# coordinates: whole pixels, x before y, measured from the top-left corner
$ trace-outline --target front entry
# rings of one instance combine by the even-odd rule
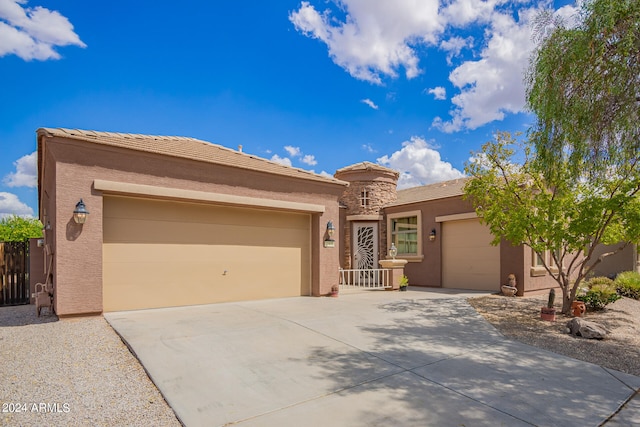
[[[362,222],[353,224],[353,268],[358,269],[378,269],[378,222]]]

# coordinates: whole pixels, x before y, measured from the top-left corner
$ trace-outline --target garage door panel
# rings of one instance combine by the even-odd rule
[[[108,218],[108,225],[105,229],[104,243],[192,244],[208,245],[214,242],[221,245],[272,246],[285,246],[298,245],[301,239],[307,239],[309,235],[309,228],[299,228],[281,229],[280,233],[276,232],[277,228],[251,225],[226,225],[202,223],[169,223],[152,220],[136,220],[117,218]],[[276,234],[280,235],[278,239],[273,239]]]
[[[310,216],[306,214],[278,213],[248,209],[188,204],[116,197],[105,197],[103,260],[103,305],[105,311],[111,311],[198,304],[305,295],[310,294]],[[188,221],[166,220],[166,210],[174,214],[179,211]],[[205,221],[196,223],[190,213],[195,209],[200,216],[205,210],[208,214]],[[216,217],[227,218],[228,224],[215,224]],[[244,224],[239,223],[238,218],[251,219]],[[146,219],[140,218],[140,212],[150,216]],[[290,228],[282,227],[288,223]]]
[[[499,247],[490,245],[493,238],[488,228],[480,223],[477,219],[443,222],[442,240],[443,287],[494,291],[499,288],[500,260],[500,254]]]

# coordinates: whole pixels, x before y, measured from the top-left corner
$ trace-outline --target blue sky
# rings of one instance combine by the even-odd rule
[[[59,127],[146,134],[189,136],[233,148],[296,167],[332,175],[337,169],[362,161],[378,163],[401,171],[401,188],[461,177],[465,161],[498,130],[525,131],[533,119],[524,106],[523,72],[533,47],[530,21],[541,8],[551,8],[568,20],[575,14],[574,1],[500,0],[405,0],[213,1],[86,1],[0,0],[0,217],[12,214],[38,217],[35,131],[40,127]]]

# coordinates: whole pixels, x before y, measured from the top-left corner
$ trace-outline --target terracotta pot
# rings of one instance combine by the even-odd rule
[[[586,306],[584,302],[580,301],[573,301],[572,304],[571,309],[572,307],[572,313],[574,317],[582,317],[582,316],[586,311]]]
[[[542,307],[541,309],[541,313],[540,315],[542,320],[549,321],[555,321],[556,319],[556,309],[554,308]]]
[[[517,289],[514,287],[506,285],[502,285],[501,288],[503,295],[511,297],[511,296],[515,296],[517,292]]]

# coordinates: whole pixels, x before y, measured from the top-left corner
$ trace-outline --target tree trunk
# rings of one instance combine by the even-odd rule
[[[562,313],[565,314],[570,314],[571,312],[571,307],[572,303],[571,292],[564,292],[564,289],[563,292],[563,296]]]

